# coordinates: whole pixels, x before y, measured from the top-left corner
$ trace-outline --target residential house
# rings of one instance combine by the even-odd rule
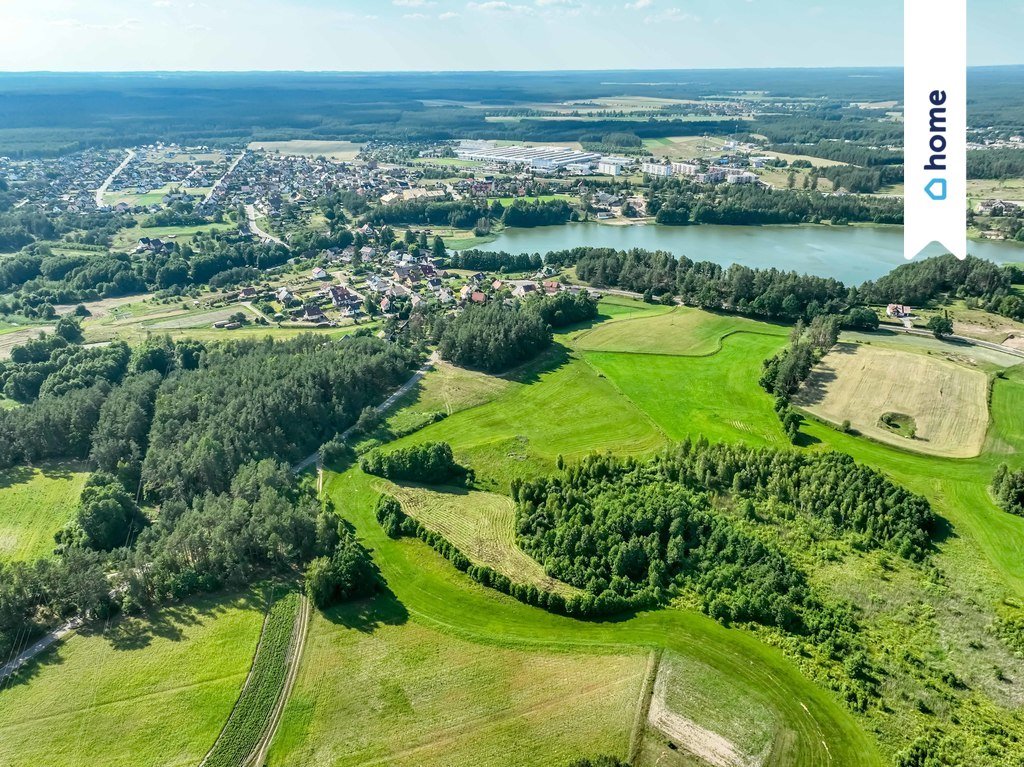
[[[322,322],[326,320],[326,316],[319,306],[312,305],[306,305],[303,309],[300,319],[307,322]]]
[[[911,307],[900,304],[889,304],[886,309],[886,316],[888,317],[900,319],[908,317],[911,315],[912,311]]]

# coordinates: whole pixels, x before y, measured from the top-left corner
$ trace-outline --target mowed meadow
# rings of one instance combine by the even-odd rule
[[[192,767],[199,764],[218,736],[233,707],[252,664],[263,621],[264,607],[259,594],[248,593],[239,595],[218,594],[201,597],[142,616],[116,619],[94,630],[78,632],[38,657],[15,677],[0,684],[0,763],[8,767],[82,767],[89,764],[110,767]]]
[[[519,653],[549,652],[628,656],[657,649],[671,653],[671,682],[663,692],[666,703],[737,752],[765,764],[882,764],[907,746],[907,734],[928,726],[929,716],[913,707],[913,699],[930,701],[924,680],[915,680],[903,665],[893,669],[893,710],[868,717],[854,715],[798,668],[798,664],[741,629],[726,629],[691,610],[670,608],[616,621],[581,622],[542,612],[475,583],[418,540],[386,538],[371,511],[382,488],[394,492],[420,522],[454,540],[473,559],[528,579],[527,570],[508,565],[516,558],[510,506],[498,504],[513,479],[552,472],[559,455],[568,463],[596,449],[642,457],[688,437],[779,447],[788,445],[769,397],[757,384],[763,360],[787,344],[788,327],[678,307],[651,306],[622,298],[605,298],[597,324],[557,335],[553,351],[499,378],[467,371],[431,373],[389,421],[397,424],[426,423],[393,445],[440,440],[450,442],[459,461],[474,468],[482,492],[388,486],[355,468],[329,476],[325,490],[371,550],[391,591],[375,603],[334,615],[312,634],[339,667],[389,685],[388,700],[409,700],[404,721],[419,734],[406,743],[377,719],[383,700],[360,707],[364,736],[360,748],[338,751],[335,735],[353,725],[336,707],[342,693],[322,660],[306,662],[271,753],[271,764],[285,764],[303,754],[330,764],[400,764],[416,753],[423,764],[436,764],[436,742],[445,738],[476,764],[504,764],[485,741],[451,732],[427,710],[434,697],[456,701],[449,716],[460,717],[462,705],[478,707],[461,682],[438,680],[427,699],[398,673],[377,674],[356,658],[348,665],[350,642],[377,638],[382,658],[404,644],[403,632],[433,631],[422,643],[424,654],[443,654],[464,642]],[[966,460],[930,456],[848,434],[808,418],[797,444],[812,450],[836,448],[851,454],[927,497],[948,523],[934,558],[947,580],[943,595],[920,597],[924,571],[852,553],[818,573],[822,583],[843,579],[835,593],[866,609],[877,645],[898,652],[899,642],[916,641],[920,656],[950,658],[969,685],[1007,706],[1017,694],[994,679],[993,667],[1015,680],[1024,670],[1011,653],[984,633],[994,607],[1024,595],[1013,560],[1024,542],[1024,521],[997,510],[986,486],[998,461],[1023,448],[1024,378],[1021,369],[982,361],[979,375],[1003,371],[992,383],[991,423],[981,456]],[[697,764],[693,757],[668,747],[664,732],[636,722],[615,744],[579,752],[616,754],[640,764]],[[548,764],[549,733],[524,727],[514,753],[518,764]],[[582,731],[603,715],[588,702],[566,700]],[[913,339],[903,351],[927,355],[928,339]],[[915,629],[919,610],[930,610],[939,618]],[[954,652],[955,636],[971,636],[971,650]],[[892,608],[870,606],[880,590],[892,600]],[[436,422],[422,416],[439,408],[447,415]],[[510,702],[501,717],[520,717]]]
[[[73,463],[49,463],[38,467],[15,467],[0,472],[0,559],[32,560],[52,553],[55,545],[54,536],[72,516],[88,474],[84,467]]]

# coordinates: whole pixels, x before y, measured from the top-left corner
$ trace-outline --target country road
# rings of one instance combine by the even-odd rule
[[[136,154],[134,150],[128,148],[126,157],[112,172],[95,192],[95,203],[97,208],[104,208],[104,196],[110,185],[135,157]]]
[[[383,402],[375,408],[376,412],[383,414],[393,406],[395,402],[407,393],[436,365],[440,358],[436,350],[421,367],[400,387]],[[318,461],[319,451],[314,453],[292,467],[292,472],[298,474]],[[354,430],[354,425],[341,434],[341,440],[347,440]]]
[[[1024,350],[1014,348],[995,343],[958,335],[948,335],[939,340],[981,347],[1006,353],[1016,357],[1024,358]],[[900,332],[913,335],[930,337],[934,337],[932,331],[916,328],[905,328],[892,328],[893,332],[899,333]]]
[[[0,668],[0,685],[31,660],[48,648],[59,641],[79,627],[82,622],[80,618],[74,618],[53,631],[49,632]]]
[[[256,212],[253,204],[247,204],[245,207],[249,229],[251,233],[264,242],[272,242],[287,248],[289,247],[283,240],[268,233],[260,228],[256,222]]]

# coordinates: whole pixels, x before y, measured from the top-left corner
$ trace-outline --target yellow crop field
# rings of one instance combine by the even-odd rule
[[[812,414],[835,423],[848,421],[853,428],[871,438],[907,449],[938,456],[964,458],[979,455],[983,446],[988,424],[987,377],[983,372],[926,355],[860,344],[841,343],[817,365],[794,402]],[[884,426],[880,420],[888,413],[912,418],[916,434],[911,438]]]

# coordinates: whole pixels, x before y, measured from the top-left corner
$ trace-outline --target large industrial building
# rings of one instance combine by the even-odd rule
[[[539,147],[511,146],[499,147],[482,142],[464,142],[456,151],[457,156],[461,159],[504,165],[512,165],[530,168],[537,171],[554,171],[570,166],[594,165],[603,157],[599,153],[583,152],[562,147],[537,146]]]

